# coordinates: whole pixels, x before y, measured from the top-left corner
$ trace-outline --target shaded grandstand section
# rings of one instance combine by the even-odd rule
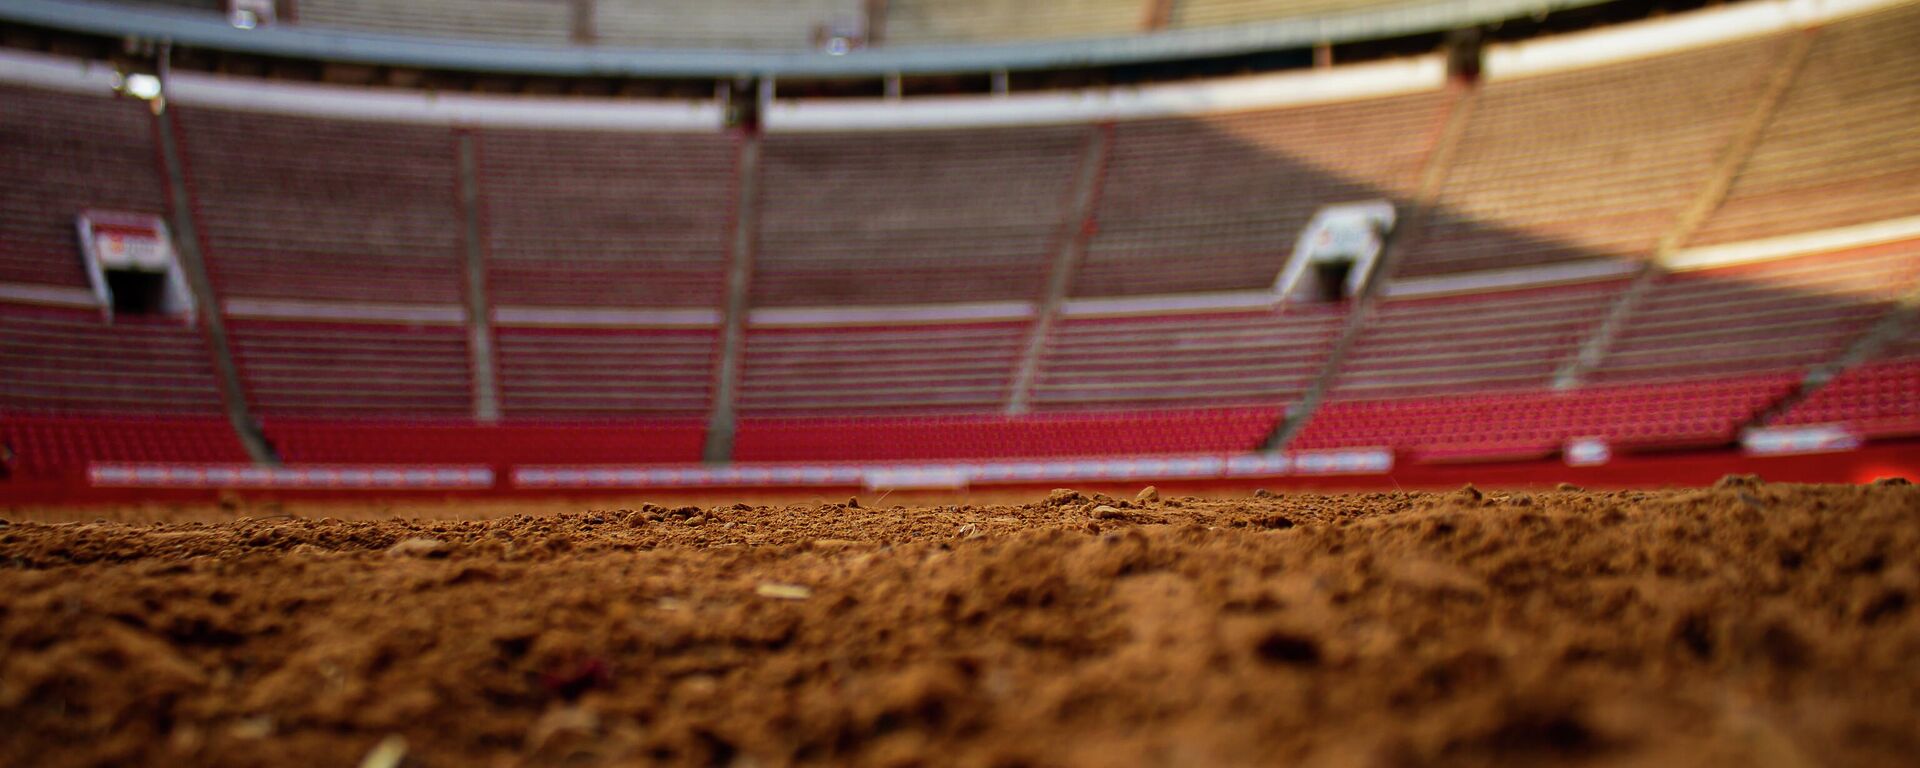
[[[828,413],[892,413],[995,412],[1004,409],[1020,343],[1028,325],[1022,321],[959,324],[801,327],[749,327],[745,340],[744,369],[738,404],[739,412],[747,416]]]
[[[710,408],[716,338],[713,328],[609,328],[496,326],[502,410],[507,419],[620,419],[703,414]]]
[[[446,126],[331,119],[175,105],[167,112],[178,127],[196,220],[204,242],[202,247],[214,285],[223,296],[380,303],[458,303],[463,295],[459,252],[462,220],[458,205],[455,142]]]
[[[0,412],[19,411],[132,414],[149,413],[217,414],[222,409],[211,357],[201,331],[174,318],[121,317],[109,325],[98,310],[31,306],[0,302]]]
[[[148,104],[134,99],[105,97],[13,85],[0,85],[0,190],[0,282],[80,288],[87,285],[87,277],[75,250],[75,215],[88,208],[162,214],[168,208]]]
[[[497,306],[662,307],[717,306],[723,285],[736,190],[738,138],[723,133],[657,133],[540,129],[479,128],[478,174],[490,301]]]
[[[382,323],[327,323],[234,319],[229,327],[250,406],[262,416],[323,416],[407,418],[419,416],[468,417],[473,412],[466,330],[460,326],[397,325]]]
[[[1307,307],[1195,314],[1158,314],[1130,317],[1066,317],[1057,322],[1046,340],[1031,398],[1032,408],[1042,411],[1293,404],[1318,375],[1345,319],[1344,307]]]
[[[1411,199],[1453,99],[1438,91],[1395,97],[1195,117],[1119,121],[1114,124],[1113,146],[1091,226],[1093,233],[1070,290],[1073,296],[1106,296],[1263,289],[1271,287],[1299,235],[1320,205],[1388,198],[1402,206]]]
[[[1092,128],[1077,125],[1057,127],[769,134],[764,141],[759,190],[759,227],[752,295],[754,306],[933,303],[962,301],[1033,300],[1040,295],[1051,255],[1070,222],[1070,191]]]

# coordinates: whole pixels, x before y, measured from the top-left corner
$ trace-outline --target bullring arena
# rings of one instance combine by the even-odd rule
[[[1920,230],[1920,5],[1903,0],[1065,0],[0,0],[0,766],[404,766],[1911,765],[1920,751]]]

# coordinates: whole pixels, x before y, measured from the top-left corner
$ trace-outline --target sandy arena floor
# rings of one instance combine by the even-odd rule
[[[1652,493],[1388,494],[1142,502],[1065,495],[1024,505],[959,507],[651,507],[461,520],[349,521],[284,515],[214,522],[10,522],[0,528],[0,765],[788,765],[1471,765],[1557,762],[1587,765],[1912,765],[1920,748],[1920,492],[1910,486],[1786,486],[1731,479],[1712,489]]]

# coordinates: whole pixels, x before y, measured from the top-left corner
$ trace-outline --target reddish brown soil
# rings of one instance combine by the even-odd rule
[[[1910,765],[1920,750],[1920,496],[1911,486],[1813,487],[1728,482],[1714,489],[1652,493],[1392,494],[1118,504],[1105,511],[1079,499],[999,507],[637,509],[477,520],[356,522],[290,517],[211,523],[11,523],[0,529],[0,765],[355,765],[376,748],[416,766],[640,764],[1275,765],[1532,764]]]

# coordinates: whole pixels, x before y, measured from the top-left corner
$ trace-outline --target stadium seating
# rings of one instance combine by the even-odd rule
[[[393,123],[358,122],[175,106],[169,112],[178,122],[194,204],[211,275],[224,296],[399,303],[458,303],[464,293],[458,241],[463,230],[457,204],[455,142],[447,128]]]
[[[1075,127],[768,135],[763,148],[759,248],[755,256],[753,299],[757,306],[897,304],[995,300],[1033,300],[1040,295],[1052,253],[1069,222],[1066,208],[1090,129]]]
[[[860,18],[863,14],[863,0],[784,0],[772,3],[747,0],[593,0],[595,41],[605,45],[633,46],[655,48],[676,47],[804,50],[813,47],[815,27],[838,17]]]
[[[1289,403],[1297,397],[1322,370],[1329,346],[1340,329],[1345,314],[1336,308],[1317,307],[1287,311],[1234,312],[1098,318],[1066,317],[1052,325],[1030,398],[1036,410],[1136,409]]]
[[[456,326],[403,326],[369,323],[323,323],[233,319],[229,324],[235,358],[250,402],[256,412],[269,416],[373,416],[472,416],[472,406],[466,329]]]
[[[78,477],[90,462],[109,461],[190,463],[230,463],[250,460],[230,424],[222,417],[173,417],[134,415],[97,416],[0,413],[0,440],[14,451],[13,474],[22,479],[69,479]]]
[[[1408,4],[1403,0],[1178,0],[1171,4],[1169,27],[1202,27],[1254,23],[1284,18],[1302,18],[1384,8]]]
[[[1569,390],[1336,402],[1323,404],[1287,446],[1296,450],[1371,446],[1392,448],[1421,461],[1520,460],[1548,457],[1573,438],[1595,437],[1607,440],[1615,449],[1668,448],[1732,444],[1741,425],[1784,396],[1798,383],[1794,375],[1591,387]]]
[[[573,4],[567,0],[300,0],[297,6],[299,24],[321,27],[355,28],[398,34],[552,44],[564,44],[571,39]]]
[[[1149,4],[1140,0],[1057,0],[1040,4],[1021,0],[972,0],[966,3],[949,0],[891,0],[886,4],[885,43],[891,46],[972,43],[1051,38],[1116,37],[1144,30]]]
[[[1778,425],[1842,424],[1852,427],[1866,437],[1920,436],[1920,327],[1909,327],[1905,337],[1896,341],[1873,360],[1847,369],[1797,403],[1770,423]]]
[[[507,418],[608,418],[671,414],[704,414],[709,407],[717,342],[712,330],[537,328],[496,327],[497,357],[500,374],[501,406]]]
[[[88,285],[76,242],[75,215],[88,208],[164,215],[169,208],[157,163],[152,118],[144,102],[101,95],[90,96],[0,84],[0,156],[0,232],[0,281],[78,287]]]
[[[736,438],[736,458],[745,461],[900,461],[940,459],[995,459],[1187,453],[1240,453],[1257,448],[1273,427],[1279,411],[1273,408],[1199,410],[1123,411],[1017,416],[977,415],[921,417],[742,419]]]
[[[1442,187],[1434,216],[1397,271],[1409,277],[1604,258],[1637,259],[1648,257],[1706,183],[1737,128],[1751,112],[1787,42],[1777,36],[1582,70],[1487,82],[1482,86]]]
[[[718,306],[731,239],[736,143],[730,135],[485,129],[479,132],[479,158],[490,299],[496,305],[619,306]]]
[[[1605,280],[1565,286],[1536,287],[1427,298],[1389,298],[1379,302],[1347,353],[1332,393],[1339,400],[1543,388],[1552,383],[1555,372],[1576,354],[1582,341],[1592,332],[1626,283],[1619,280]]]
[[[1598,382],[1642,381],[1787,370],[1802,372],[1839,354],[1891,308],[1894,300],[1920,276],[1920,244],[1903,243],[1843,253],[1818,255],[1662,275],[1635,304],[1590,380]]]
[[[599,421],[554,421],[485,425],[462,421],[393,420],[325,421],[268,418],[262,424],[266,437],[285,461],[295,464],[356,463],[479,463],[498,467],[523,464],[613,464],[698,462],[706,430],[699,420],[651,420],[643,422]]]
[[[1443,117],[1444,96],[1428,94],[1190,118],[1121,121],[1115,124],[1111,157],[1096,209],[1097,226],[1071,292],[1078,297],[1263,289],[1273,284],[1303,228],[1322,204],[1410,197]]]
[[[0,409],[97,413],[217,413],[222,407],[203,331],[171,318],[121,317],[108,324],[98,311],[0,304]]]
[[[748,328],[737,409],[746,415],[793,415],[815,413],[995,411],[1005,406],[1016,360],[1028,327],[1019,321],[969,324],[833,327]]]
[[[1722,203],[1693,239],[1696,244],[1726,243],[1920,215],[1920,141],[1915,140],[1911,117],[1920,107],[1920,7],[1909,4],[1861,17],[1837,21],[1818,31],[1804,68],[1793,82]]]

